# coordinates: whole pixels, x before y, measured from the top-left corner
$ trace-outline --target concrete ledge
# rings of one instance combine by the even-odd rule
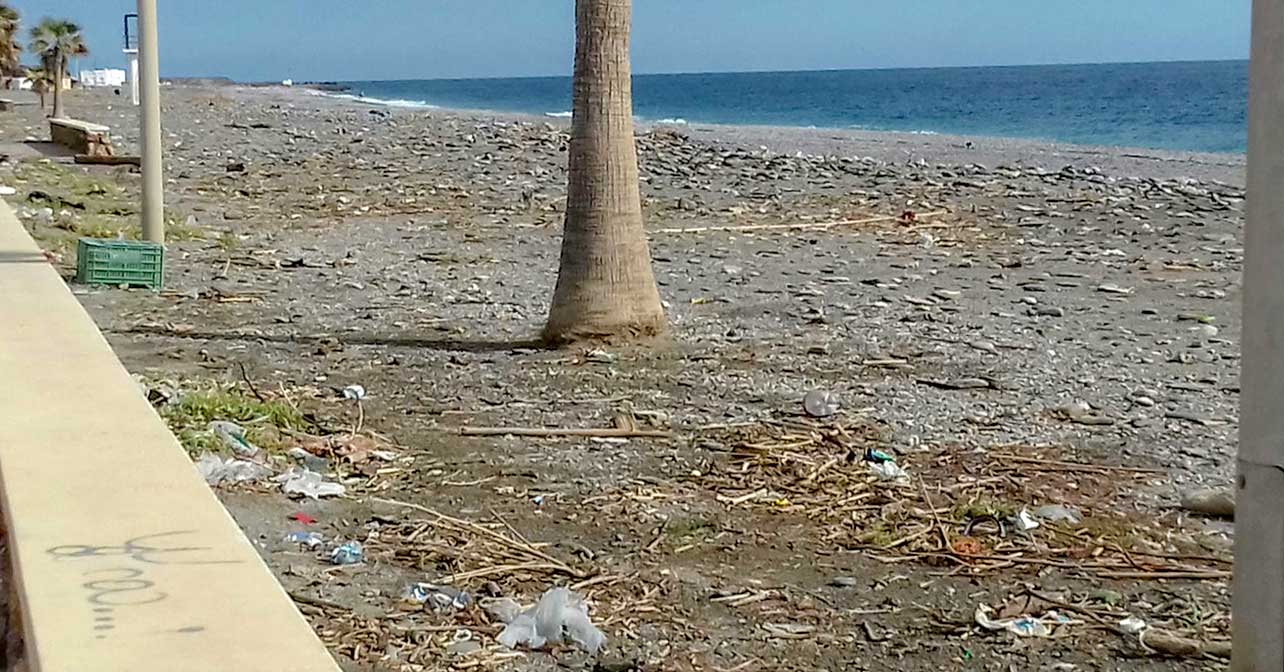
[[[93,156],[111,156],[114,152],[111,142],[109,127],[80,120],[65,118],[50,118],[51,139],[57,144],[67,147],[78,153]]]
[[[29,667],[42,672],[334,672],[339,669],[244,535],[195,470],[187,455],[148,403],[92,321],[51,266],[34,261],[43,256],[8,207],[0,203],[0,378],[0,494]]]

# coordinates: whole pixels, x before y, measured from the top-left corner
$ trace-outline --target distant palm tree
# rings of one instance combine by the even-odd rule
[[[21,46],[18,40],[18,36],[20,28],[20,17],[14,9],[4,2],[0,2],[0,76],[3,80],[4,88],[8,88],[10,78],[21,73],[20,61],[21,55]]]
[[[53,78],[53,111],[52,116],[56,118],[64,116],[62,89],[66,78],[71,57],[84,55],[89,53],[79,26],[71,21],[45,18],[31,30],[31,51],[40,56],[46,70],[50,70]]]
[[[40,103],[42,113],[46,104],[46,94],[53,89],[53,79],[49,71],[45,68],[32,68],[27,70],[26,76],[31,82],[33,91],[38,94]]]
[[[640,200],[639,169],[634,134],[629,54],[632,0],[576,0],[576,42],[573,84],[573,117],[568,162],[568,190],[559,274],[544,334],[549,342],[564,343],[577,340],[646,338],[665,332],[667,326],[653,271]]]

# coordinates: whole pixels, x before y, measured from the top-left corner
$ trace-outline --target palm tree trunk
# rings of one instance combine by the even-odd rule
[[[61,57],[55,57],[55,78],[53,94],[53,118],[64,118],[63,93],[64,74],[66,66],[65,59]]]
[[[559,274],[544,335],[553,344],[585,339],[652,337],[665,331],[666,323],[653,271],[641,210],[637,154],[634,136],[629,53],[632,0],[576,0],[576,48],[573,93],[573,121],[568,163],[568,193]]]

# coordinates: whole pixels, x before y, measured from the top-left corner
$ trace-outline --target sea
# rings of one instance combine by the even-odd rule
[[[1248,61],[1218,61],[1030,66],[634,75],[634,112],[640,121],[673,124],[765,125],[1018,138],[1086,145],[1243,154],[1246,146]],[[554,118],[570,116],[571,83],[569,77],[446,79],[342,82],[349,90],[342,95],[385,105],[521,112]]]

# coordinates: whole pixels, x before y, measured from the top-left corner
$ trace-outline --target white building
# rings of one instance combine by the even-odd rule
[[[120,69],[102,68],[104,69],[85,70],[80,72],[80,81],[82,86],[91,87],[121,87],[126,83],[127,79],[126,70]]]

